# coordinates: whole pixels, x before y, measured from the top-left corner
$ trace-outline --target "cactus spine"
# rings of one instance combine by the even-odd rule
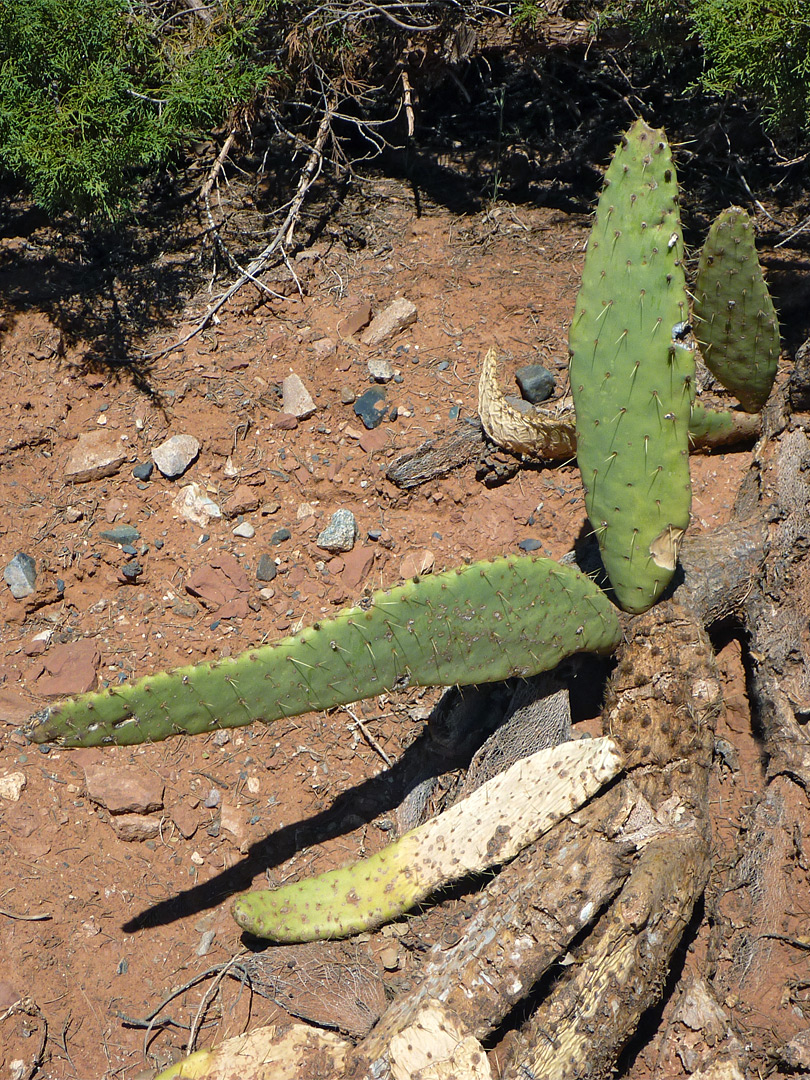
[[[712,225],[701,253],[695,284],[694,320],[696,337],[706,364],[719,381],[737,397],[746,411],[755,413],[763,408],[773,384],[780,352],[780,338],[777,316],[756,252],[753,223],[747,212],[739,207],[731,207],[722,212]]]
[[[423,686],[481,683],[550,669],[567,656],[580,651],[611,651],[621,638],[617,617],[604,593],[579,571],[548,559],[510,556],[419,579],[374,595],[370,601],[281,641],[246,652],[239,657],[158,674],[137,681],[64,701],[35,716],[25,732],[33,742],[58,742],[65,746],[130,745],[182,733],[195,734],[334,707],[410,683]]]
[[[577,453],[590,521],[598,538],[605,568],[620,605],[630,612],[646,611],[665,589],[675,569],[680,542],[689,520],[691,497],[688,457],[688,431],[694,391],[694,354],[681,340],[677,328],[688,320],[677,182],[670,149],[663,133],[638,120],[624,137],[607,171],[588,247],[570,335],[570,379],[577,420]]]
[[[622,760],[615,743],[608,737],[564,743],[522,759],[434,819],[413,830],[368,859],[305,881],[288,884],[275,890],[250,893],[236,901],[231,910],[239,927],[257,936],[280,942],[297,942],[337,938],[375,928],[405,912],[444,885],[512,859],[520,850],[586,801],[622,769]]]

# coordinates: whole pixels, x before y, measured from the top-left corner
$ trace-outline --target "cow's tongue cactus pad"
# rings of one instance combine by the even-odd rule
[[[148,676],[137,681],[67,700],[36,714],[26,730],[34,743],[58,742],[65,746],[130,745],[182,733],[195,734],[334,707],[408,683],[423,686],[483,683],[551,669],[565,657],[583,651],[611,652],[621,639],[618,619],[609,601],[593,581],[574,568],[541,558],[511,556],[477,563],[377,593],[366,602],[281,641],[245,652],[240,657]]]
[[[577,456],[585,490],[587,513],[598,539],[605,568],[619,603],[630,612],[644,612],[660,596],[674,573],[680,541],[689,521],[691,498],[688,457],[690,412],[694,395],[694,354],[683,342],[688,316],[675,168],[664,133],[637,121],[622,140],[608,169],[589,241],[569,337],[571,390],[577,418]]]
[[[376,927],[404,913],[440,887],[514,858],[520,850],[586,801],[622,769],[622,759],[613,740],[605,737],[567,742],[520,760],[443,813],[413,830],[372,857],[304,881],[287,884],[275,890],[250,893],[234,902],[232,913],[239,926],[257,936],[280,942],[297,942],[342,937]]]

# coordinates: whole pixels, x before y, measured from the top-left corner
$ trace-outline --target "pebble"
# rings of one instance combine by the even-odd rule
[[[183,487],[173,501],[172,507],[175,512],[185,519],[204,528],[213,519],[218,519],[222,517],[222,512],[216,503],[194,482]]]
[[[249,522],[243,522],[235,526],[232,531],[234,535],[242,538],[249,539],[254,538],[256,530]]]
[[[360,418],[367,429],[371,430],[378,426],[384,418],[388,408],[385,402],[385,391],[375,388],[367,391],[358,398],[354,404],[354,412]]]
[[[201,937],[200,943],[196,951],[196,955],[200,957],[205,956],[210,950],[216,936],[216,930],[208,930],[203,933]]]
[[[535,538],[527,538],[519,542],[518,547],[525,552],[532,552],[542,548],[542,542]]]
[[[375,381],[383,383],[388,382],[394,377],[394,371],[393,367],[389,361],[384,359],[373,359],[368,361],[367,366],[369,374]]]
[[[273,557],[267,553],[264,553],[260,556],[256,572],[256,576],[259,581],[264,581],[268,582],[274,580],[277,575],[277,568]]]
[[[225,517],[229,519],[244,514],[256,511],[259,506],[259,497],[254,488],[246,484],[239,484],[222,506],[222,511]]]
[[[554,375],[542,365],[535,364],[522,367],[516,372],[515,377],[524,398],[533,404],[537,404],[546,400],[553,394],[555,387]]]
[[[152,449],[151,454],[153,460],[162,475],[169,479],[177,478],[184,473],[199,454],[200,444],[196,437],[186,434],[180,434],[171,437],[163,443]]]
[[[120,525],[110,529],[101,531],[99,535],[101,539],[114,543],[122,545],[130,545],[135,543],[140,537],[140,533],[135,527],[127,525]]]
[[[148,462],[138,463],[133,469],[133,474],[134,478],[140,481],[150,481],[154,468],[152,461],[146,461]]]
[[[85,766],[85,782],[88,798],[93,802],[104,807],[113,815],[126,814],[146,814],[163,808],[164,784],[154,773],[134,767],[117,767],[106,761]]]
[[[291,539],[291,531],[287,528],[282,528],[275,531],[270,538],[270,544],[275,546],[287,540]]]
[[[353,404],[356,399],[356,394],[354,390],[349,387],[341,387],[340,396],[340,400],[342,404],[347,405]]]
[[[34,558],[22,552],[17,552],[6,565],[3,571],[3,577],[11,592],[13,597],[18,600],[24,599],[34,593],[36,588],[36,568]]]
[[[380,312],[373,319],[361,337],[362,344],[375,347],[380,345],[407,327],[416,322],[418,315],[416,305],[411,301],[405,298],[397,298],[390,303]]]
[[[221,801],[221,793],[216,789],[212,787],[204,800],[203,806],[209,809],[214,809],[218,807]]]
[[[143,569],[140,563],[136,560],[132,560],[121,566],[121,572],[127,580],[134,581],[142,574]]]
[[[0,798],[13,802],[18,802],[27,782],[25,774],[20,771],[3,774],[0,778]]]
[[[309,392],[297,374],[291,373],[282,381],[283,412],[295,417],[299,420],[304,419],[314,414],[316,410],[316,406]]]
[[[350,551],[354,546],[358,533],[357,521],[353,513],[347,509],[341,508],[334,512],[328,525],[319,535],[316,542],[319,548],[335,553]]]
[[[370,303],[364,302],[356,308],[339,324],[338,329],[341,335],[345,337],[351,337],[367,326],[371,318],[372,313]]]
[[[129,842],[148,841],[157,838],[160,832],[160,822],[158,818],[135,813],[129,813],[111,819],[112,826],[116,834],[122,841]]]
[[[70,455],[66,465],[64,479],[76,483],[88,482],[114,475],[126,459],[126,454],[120,441],[111,432],[95,431],[80,435],[76,446]]]

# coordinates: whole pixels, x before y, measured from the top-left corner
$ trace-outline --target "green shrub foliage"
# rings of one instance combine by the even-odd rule
[[[84,213],[114,217],[121,209],[138,169],[154,169],[187,140],[222,122],[228,111],[251,100],[271,72],[256,54],[254,35],[258,4],[223,0],[207,7],[211,17],[206,22],[189,9],[156,8],[126,0],[4,0],[0,5],[0,166],[26,183],[37,202],[51,212],[69,207]]]

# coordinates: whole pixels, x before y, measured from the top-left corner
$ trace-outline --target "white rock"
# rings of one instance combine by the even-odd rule
[[[176,514],[197,525],[205,527],[214,519],[222,518],[222,512],[215,502],[194,482],[183,487],[171,504]]]
[[[166,477],[171,479],[182,475],[199,454],[200,442],[193,436],[185,434],[173,436],[160,445],[152,449],[151,456],[160,472]]]
[[[232,529],[234,535],[243,538],[249,539],[255,536],[256,529],[248,522],[243,522]]]
[[[417,308],[413,302],[405,298],[396,298],[386,308],[375,316],[361,338],[362,343],[369,346],[378,346],[417,321]]]
[[[26,786],[27,781],[24,773],[20,771],[6,774],[0,777],[0,798],[13,802],[19,801],[22,792]]]
[[[297,374],[292,373],[283,380],[282,386],[283,402],[282,408],[284,412],[294,416],[299,419],[305,419],[315,413],[316,406],[310,394]]]

